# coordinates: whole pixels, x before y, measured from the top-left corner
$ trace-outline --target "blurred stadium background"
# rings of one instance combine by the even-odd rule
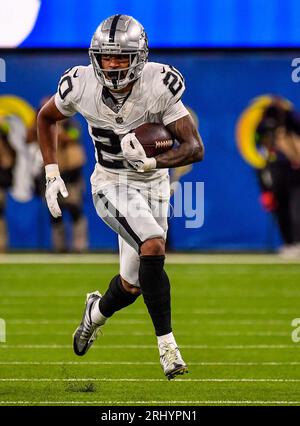
[[[74,360],[69,339],[81,313],[84,293],[101,284],[103,291],[112,271],[117,270],[117,238],[95,214],[89,187],[89,178],[94,165],[94,149],[84,121],[79,117],[87,160],[84,169],[85,184],[84,209],[88,222],[88,250],[113,253],[109,255],[94,254],[87,258],[59,256],[48,258],[20,254],[15,257],[2,256],[0,268],[1,294],[0,316],[7,321],[7,344],[1,344],[1,404],[44,403],[69,404],[144,404],[300,404],[299,381],[299,346],[291,341],[291,321],[299,315],[300,265],[286,265],[277,257],[260,254],[275,252],[282,243],[276,220],[259,203],[260,189],[255,169],[242,158],[237,145],[236,128],[239,118],[252,99],[273,93],[289,100],[296,108],[300,108],[300,85],[292,81],[292,60],[300,56],[300,3],[296,0],[214,0],[206,1],[188,0],[184,2],[172,0],[144,2],[139,1],[57,0],[0,0],[0,58],[5,59],[5,74],[1,72],[0,95],[20,97],[37,110],[43,98],[55,92],[61,75],[69,66],[89,64],[87,49],[93,32],[102,19],[117,12],[132,15],[144,25],[150,39],[150,60],[171,64],[180,70],[187,82],[183,101],[195,113],[206,149],[205,162],[194,165],[180,178],[181,182],[205,182],[204,225],[198,229],[186,229],[185,218],[171,218],[169,226],[169,251],[187,253],[180,257],[170,257],[169,269],[173,282],[174,323],[178,331],[178,339],[191,363],[192,383],[178,382],[171,387],[155,382],[160,374],[151,330],[141,301],[118,316],[107,331],[101,353],[100,342],[84,361],[93,366],[92,373],[81,360]],[[52,250],[49,214],[41,198],[35,197],[21,201],[8,192],[5,214],[7,220],[10,252],[40,252]],[[132,362],[132,352],[139,347],[139,362]],[[226,253],[220,257],[203,255],[211,252]],[[229,253],[253,253],[243,257]],[[15,264],[28,262],[20,270]],[[80,262],[91,263],[81,268]],[[176,263],[186,264],[184,269]],[[140,347],[142,335],[144,347]]]
[[[42,98],[55,92],[59,78],[66,68],[79,64],[89,64],[87,49],[94,29],[105,16],[122,11],[133,15],[143,23],[149,35],[151,53],[150,60],[174,64],[185,76],[187,88],[183,100],[198,116],[199,128],[206,147],[206,157],[203,164],[196,164],[180,180],[189,182],[203,181],[205,185],[205,218],[203,227],[193,230],[185,229],[185,218],[170,219],[169,248],[173,250],[248,251],[274,251],[281,242],[275,221],[272,216],[264,211],[259,203],[259,187],[254,169],[243,160],[237,148],[235,130],[239,116],[253,98],[270,93],[288,98],[297,108],[299,93],[291,77],[293,58],[297,57],[297,47],[300,41],[300,4],[296,1],[269,0],[263,2],[252,0],[241,3],[234,0],[203,2],[188,0],[183,9],[179,1],[160,2],[154,1],[146,5],[136,1],[129,1],[121,7],[118,1],[110,1],[100,5],[98,1],[86,1],[84,11],[80,1],[14,1],[6,2],[1,0],[2,20],[6,22],[5,31],[3,25],[0,35],[0,47],[9,49],[1,51],[1,56],[6,62],[6,81],[0,84],[1,95],[14,95],[22,98],[34,108],[38,108]],[[6,210],[9,232],[9,250],[24,249],[31,250],[51,248],[49,217],[44,204],[36,197],[21,203],[9,195]],[[84,208],[88,218],[89,232],[89,248],[93,250],[116,250],[117,238],[96,216],[89,190],[89,177],[94,165],[94,150],[84,122],[79,118],[82,125],[82,137],[88,160],[84,168],[87,190],[85,194]],[[16,31],[25,30],[16,40]]]

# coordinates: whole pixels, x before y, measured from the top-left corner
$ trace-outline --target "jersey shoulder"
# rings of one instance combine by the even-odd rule
[[[185,88],[184,78],[180,72],[174,67],[170,65],[153,62],[148,62],[145,66],[143,70],[142,77],[142,82],[144,90],[157,99],[163,97],[167,100],[177,102],[182,96],[184,92]]]
[[[82,66],[78,65],[68,69],[62,75],[59,82],[56,95],[56,102],[62,109],[66,109],[63,113],[67,112],[68,107],[76,109],[76,105],[78,105],[86,90],[91,91],[97,83],[92,66],[93,65],[86,66]]]

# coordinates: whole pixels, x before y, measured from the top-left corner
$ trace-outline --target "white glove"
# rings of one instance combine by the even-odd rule
[[[46,173],[46,190],[45,195],[47,203],[49,210],[53,217],[57,218],[62,215],[57,199],[59,192],[65,198],[69,195],[64,182],[60,175],[59,170],[57,164],[49,164],[51,165],[46,165],[45,169]]]
[[[147,157],[143,147],[137,138],[136,139],[135,133],[129,133],[123,137],[121,141],[121,146],[123,154],[125,158],[128,162],[136,171],[141,172],[145,172],[156,168],[156,160],[154,157],[148,158]]]

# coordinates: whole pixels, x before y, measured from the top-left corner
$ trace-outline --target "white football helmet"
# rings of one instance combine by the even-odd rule
[[[148,42],[147,35],[142,25],[131,16],[117,14],[105,19],[97,28],[93,36],[89,50],[90,59],[93,66],[96,77],[102,84],[110,89],[119,90],[125,87],[131,82],[137,80],[141,75],[144,66],[148,58]],[[102,68],[101,55],[125,55],[129,56],[129,68],[106,70]]]

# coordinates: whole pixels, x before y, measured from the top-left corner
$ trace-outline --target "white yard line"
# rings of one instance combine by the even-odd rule
[[[263,344],[261,345],[181,345],[180,347],[184,349],[295,349],[300,350],[300,345],[295,344],[277,345],[276,344],[272,345]],[[6,344],[0,344],[0,350],[3,349],[71,349],[73,345],[66,345],[54,344],[50,345],[44,344],[15,344],[10,345]],[[105,345],[93,346],[91,349],[152,349],[157,348],[157,345]]]
[[[206,336],[220,336],[224,337],[231,336],[250,336],[273,337],[280,337],[282,336],[289,337],[291,333],[286,331],[284,332],[234,332],[208,332],[205,330],[200,330],[198,329],[192,332],[176,332],[176,336],[199,336],[197,335]],[[10,331],[9,334],[11,336],[45,336],[45,333],[40,331],[18,331],[14,332]],[[70,336],[70,332],[64,331],[58,332],[51,331],[47,331],[47,336]],[[130,336],[153,336],[153,332],[130,332]],[[109,336],[124,336],[124,332],[115,332],[109,329]]]
[[[285,260],[276,255],[272,254],[220,254],[182,253],[168,253],[166,258],[168,264],[284,264],[290,264],[292,263],[299,264],[300,260]],[[12,254],[0,254],[0,263],[7,264],[65,264],[102,264],[107,263],[116,264],[119,262],[119,258],[117,254],[108,254],[104,253],[94,254],[95,253],[78,255],[66,254],[59,254],[31,253],[33,254],[22,253]]]
[[[291,310],[285,309],[272,310],[260,309],[199,309],[187,311],[188,310],[177,310],[176,315],[202,315],[206,316],[223,315],[230,315],[231,318],[236,315],[263,316],[273,317],[284,316],[291,316],[295,317],[300,316],[299,310],[292,308]],[[10,297],[6,299],[1,297],[0,302],[0,307],[2,315],[5,315],[7,310],[8,313],[12,313],[12,310],[20,311],[20,304],[31,308],[31,304],[36,306],[37,301],[19,300],[15,300],[13,296]],[[146,317],[147,313],[145,309],[136,309],[133,311],[130,310],[126,311],[122,311],[119,315],[123,317],[134,316],[142,316]],[[61,299],[56,302],[56,307],[60,309],[64,314],[71,312],[70,303],[67,298],[63,297],[63,304]],[[46,298],[42,302],[38,302],[40,306],[44,304],[48,306],[49,302]],[[60,298],[62,296],[55,296]]]
[[[228,320],[224,319],[216,320],[210,320],[202,319],[196,320],[187,319],[185,320],[174,320],[173,323],[176,324],[192,324],[199,325],[203,324],[222,325],[230,324],[235,325],[277,325],[290,325],[290,321],[284,320],[273,320],[269,319],[263,320],[261,319],[257,320],[253,319],[249,320],[234,320],[232,319]],[[66,319],[25,319],[27,318],[19,319],[12,319],[6,318],[6,324],[19,325],[36,325],[65,324],[73,324],[73,325],[78,323],[78,318]],[[113,325],[149,324],[149,320],[143,320],[127,318],[122,319],[113,319]]]
[[[151,379],[129,378],[0,378],[0,382],[166,382],[166,379]],[[264,382],[268,383],[275,382],[283,383],[288,382],[300,382],[300,379],[273,378],[239,378],[241,379],[233,378],[205,378],[201,379],[176,379],[175,383],[180,382],[180,383],[187,382],[236,382],[240,383],[245,382]]]
[[[295,299],[296,297],[300,297],[300,292],[295,290],[289,291],[282,289],[282,292],[271,297],[267,291],[263,292],[255,291],[255,293],[246,293],[242,290],[235,292],[231,292],[229,296],[226,292],[226,289],[218,287],[216,291],[212,292],[204,291],[201,295],[202,299],[208,299],[211,301],[215,301],[215,304],[220,304],[220,300],[226,299],[230,296],[232,298],[240,298],[249,300],[249,298],[256,299],[265,299],[266,297],[270,298],[281,299]],[[70,298],[79,299],[83,302],[85,295],[82,291],[76,292],[63,292],[58,290],[55,292],[40,292],[36,291],[32,292],[18,291],[7,291],[3,292],[3,284],[0,291],[1,298],[12,298],[16,299],[20,298],[25,299],[40,299],[38,298],[44,299],[43,303],[46,303],[46,299],[52,298],[57,299],[65,298],[70,299]],[[31,300],[30,300],[25,303],[31,303]],[[298,270],[296,274],[299,274]],[[32,302],[36,304],[36,301]]]
[[[97,365],[129,365],[138,366],[153,365],[157,365],[157,362],[145,361],[133,361],[135,362],[127,361],[28,361],[0,361],[0,365],[20,365],[24,366],[39,365],[43,366],[46,365],[58,366],[73,365],[81,365],[85,366],[88,365],[92,366]],[[300,365],[300,362],[294,361],[296,362],[290,361],[283,362],[271,361],[265,362],[189,362],[188,365],[199,366],[287,366]]]
[[[170,401],[154,400],[136,401],[132,400],[126,401],[107,401],[103,400],[87,401],[34,401],[0,401],[0,404],[4,405],[34,405],[38,404],[43,405],[96,405],[98,406],[107,404],[110,405],[124,405],[128,404],[131,405],[135,404],[140,405],[147,405],[151,404],[158,405],[160,404],[165,405],[170,405],[187,404],[193,405],[197,404],[202,405],[211,405],[215,404],[222,405],[281,405],[299,405],[300,401],[276,400],[271,401],[265,400],[174,400]]]

